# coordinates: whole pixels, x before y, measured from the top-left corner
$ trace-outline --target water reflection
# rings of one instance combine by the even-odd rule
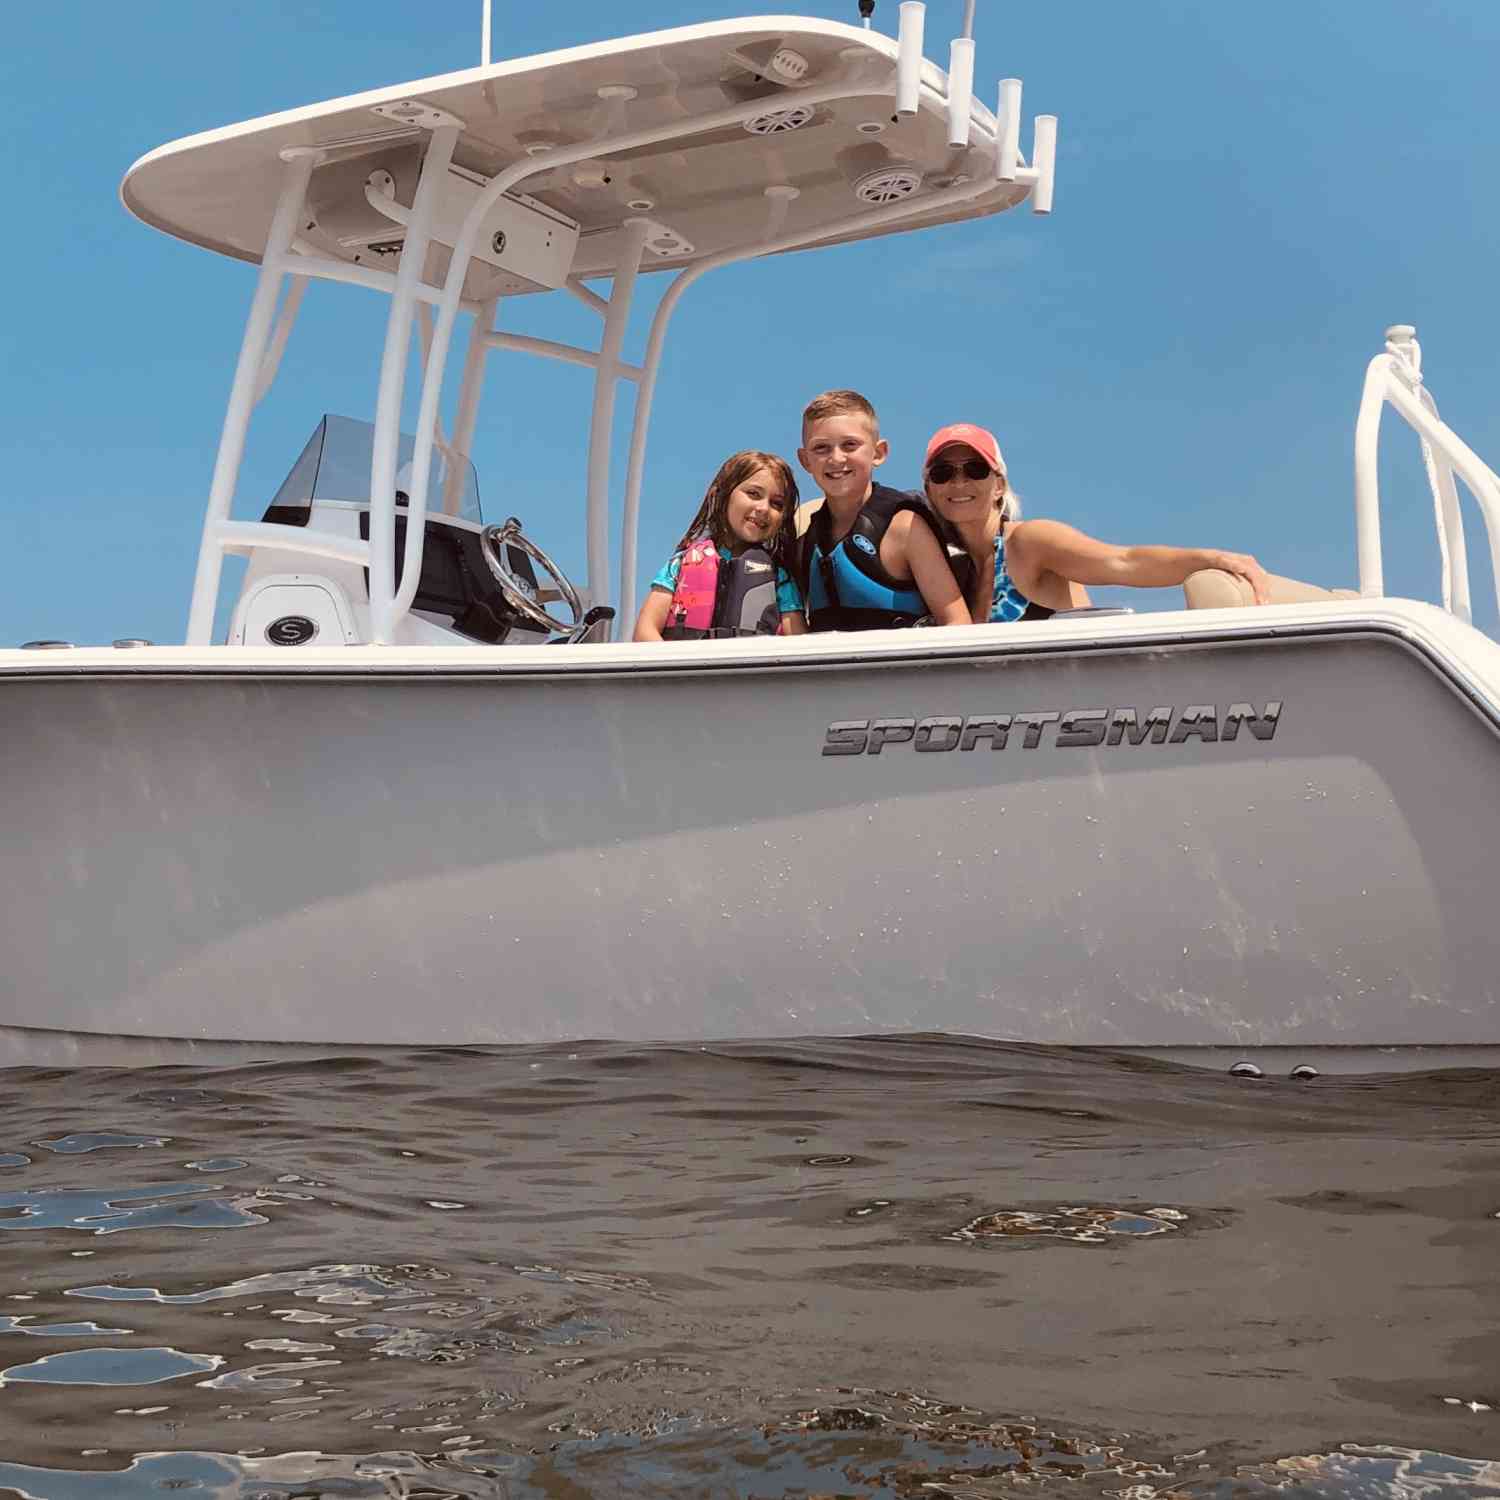
[[[191,1354],[168,1348],[125,1348],[99,1347],[65,1352],[46,1356],[33,1362],[0,1370],[0,1385],[23,1383],[112,1386],[153,1384],[215,1369],[224,1363],[223,1357],[215,1354]]]
[[[132,1148],[161,1147],[169,1144],[169,1138],[163,1137],[110,1132],[80,1132],[49,1140],[39,1140],[32,1143],[55,1153],[64,1154],[78,1154],[112,1148]]]
[[[1047,1210],[1000,1210],[977,1216],[947,1237],[957,1240],[973,1240],[1044,1237],[1084,1244],[1103,1244],[1111,1236],[1147,1237],[1171,1232],[1187,1221],[1188,1215],[1176,1209],[1156,1208],[1138,1212],[1125,1209],[1079,1205]]]
[[[135,1330],[127,1328],[105,1327],[89,1321],[79,1322],[34,1323],[34,1315],[7,1316],[0,1316],[0,1334],[22,1334],[38,1337],[60,1338],[65,1337],[80,1337],[130,1333]]]
[[[224,1185],[193,1182],[153,1184],[130,1188],[77,1189],[47,1188],[0,1194],[0,1231],[74,1229],[101,1236],[128,1230],[179,1228],[205,1230],[246,1227],[268,1222],[264,1217],[231,1200],[191,1195],[214,1191]]]

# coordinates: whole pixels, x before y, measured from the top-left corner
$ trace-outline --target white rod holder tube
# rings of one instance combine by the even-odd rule
[[[896,110],[898,114],[912,116],[918,112],[921,86],[925,19],[925,5],[922,0],[901,0],[898,39],[897,90]]]
[[[237,363],[211,483],[189,614],[186,644],[205,645],[210,643],[223,555],[215,530],[229,517],[246,441],[248,427],[265,361],[284,271],[283,262],[300,217],[310,177],[318,158],[316,153],[296,153],[286,164],[281,193],[271,225]]]
[[[1037,214],[1050,214],[1053,206],[1057,133],[1057,117],[1052,115],[1040,115],[1035,118],[1033,144],[1033,164],[1038,175],[1032,195],[1032,211]]]
[[[1021,122],[1022,80],[1008,77],[1000,82],[997,113],[998,147],[996,162],[996,174],[999,181],[1012,182],[1016,180],[1019,163]]]
[[[590,605],[598,605],[607,598],[609,562],[609,485],[614,411],[626,325],[650,225],[643,219],[631,219],[623,226],[621,245],[603,330],[597,368],[590,431],[587,469],[588,483],[586,522],[587,556],[587,592]]]
[[[397,614],[394,605],[395,486],[405,372],[409,354],[414,314],[441,182],[445,180],[460,131],[458,125],[443,125],[433,130],[423,164],[396,274],[378,385],[370,487],[370,601],[372,642],[390,644]],[[408,520],[402,578],[415,586],[420,569],[422,522],[413,516]],[[435,430],[437,413],[427,414]]]
[[[975,57],[975,43],[971,37],[960,37],[951,42],[948,88],[948,144],[956,149],[969,145]]]

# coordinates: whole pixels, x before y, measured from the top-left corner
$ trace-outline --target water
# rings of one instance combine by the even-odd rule
[[[932,1038],[687,1048],[601,1045],[458,1053],[428,1051],[238,1068],[5,1072],[0,1120],[0,1494],[44,1497],[543,1496],[1177,1497],[1500,1496],[1499,1073],[1254,1081],[1105,1057]]]

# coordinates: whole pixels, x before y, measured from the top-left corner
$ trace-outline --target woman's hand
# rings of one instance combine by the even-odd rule
[[[1251,587],[1255,604],[1260,605],[1271,603],[1270,583],[1268,575],[1255,558],[1251,555],[1219,550],[1209,550],[1204,554],[1209,560],[1204,566],[1218,569],[1245,580]]]

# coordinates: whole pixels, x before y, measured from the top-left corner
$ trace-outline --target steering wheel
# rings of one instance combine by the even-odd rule
[[[575,588],[553,561],[522,533],[519,518],[511,517],[499,526],[486,526],[481,533],[481,552],[506,602],[518,612],[545,629],[557,632],[569,632],[579,624],[584,614],[582,602]],[[531,584],[516,574],[510,565],[506,550],[514,546],[532,560],[550,579],[574,615],[572,621],[562,621],[550,613],[536,598]]]

